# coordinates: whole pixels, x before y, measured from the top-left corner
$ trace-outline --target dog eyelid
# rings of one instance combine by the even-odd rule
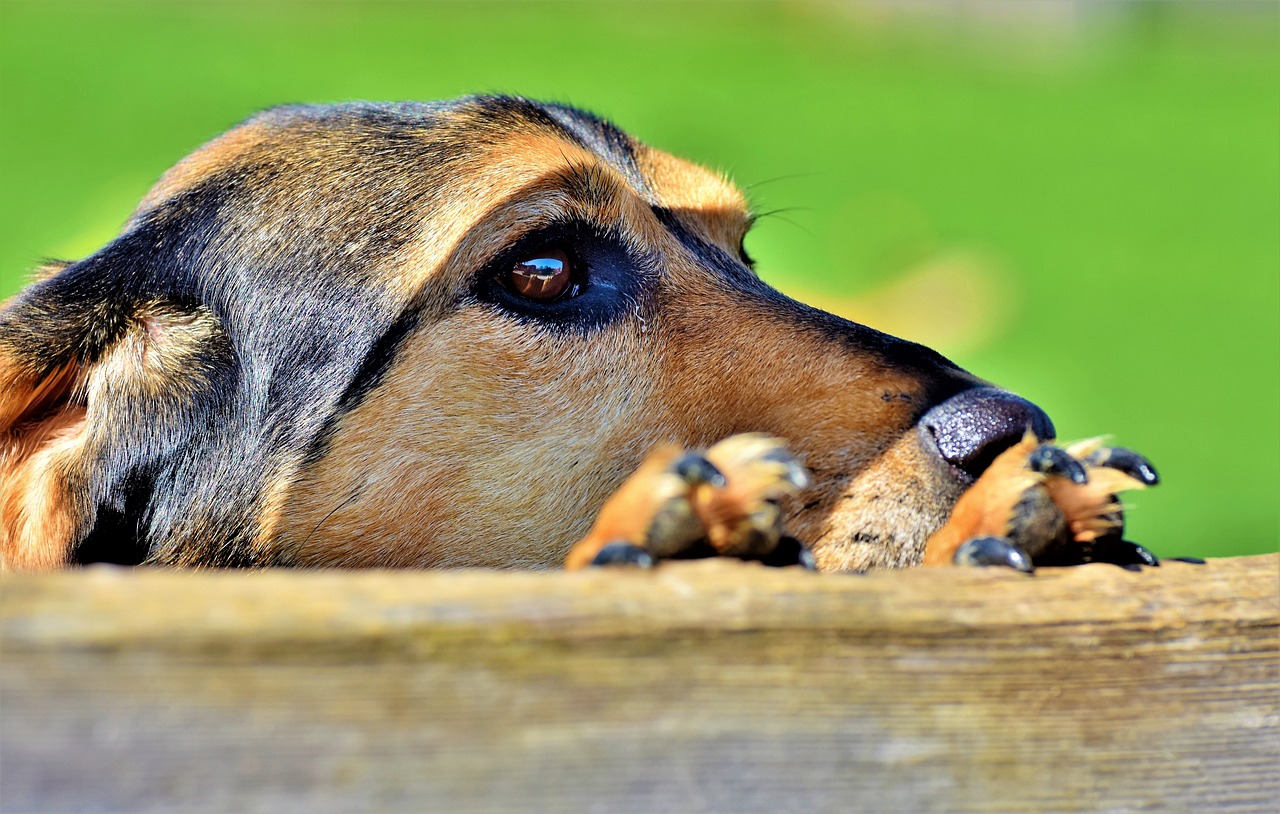
[[[557,248],[545,248],[532,253],[525,259],[516,262],[508,273],[508,284],[515,294],[537,302],[552,302],[570,290],[574,275],[573,265],[567,253]]]

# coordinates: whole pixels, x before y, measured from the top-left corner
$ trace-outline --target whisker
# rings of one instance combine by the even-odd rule
[[[771,217],[786,213],[805,211],[814,211],[814,207],[802,206],[793,206],[789,207],[781,207],[753,214],[753,219],[757,220],[761,218]]]
[[[745,190],[753,190],[761,186],[787,180],[817,176],[820,173],[814,172],[800,172],[777,176],[742,185]]]
[[[328,521],[335,513],[350,503],[362,494],[363,490],[363,484],[354,490],[351,494],[330,511],[320,520],[303,541],[302,546],[304,548],[309,541],[324,523]]]
[[[754,225],[764,218],[770,218],[790,225],[802,231],[807,235],[813,235],[812,229],[790,218],[784,217],[783,213],[794,211],[812,211],[811,207],[791,207],[778,209],[756,214],[752,218],[752,225]]]

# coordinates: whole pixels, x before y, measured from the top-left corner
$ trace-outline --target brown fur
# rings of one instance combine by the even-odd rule
[[[333,278],[310,258],[297,285],[344,286],[366,294],[380,320],[412,309],[418,318],[376,386],[311,434],[311,451],[284,444],[266,451],[252,474],[224,455],[208,462],[206,495],[225,489],[230,522],[215,501],[195,506],[149,549],[151,562],[380,566],[556,566],[590,528],[596,511],[655,444],[705,447],[736,432],[762,432],[784,437],[814,475],[815,485],[785,504],[788,531],[811,544],[820,568],[830,570],[918,564],[928,536],[940,528],[968,482],[931,450],[916,424],[931,403],[981,381],[920,349],[884,337],[889,351],[859,350],[856,327],[786,300],[752,278],[737,258],[752,216],[740,191],[712,172],[630,141],[634,164],[569,137],[529,103],[458,102],[428,123],[386,112],[387,124],[369,124],[358,115],[267,114],[215,140],[168,172],[139,206],[117,246],[150,229],[177,230],[201,213],[196,196],[216,183],[224,196],[199,250],[240,275],[278,266],[306,251],[345,270]],[[227,304],[150,299],[139,290],[140,303],[103,302],[103,320],[65,362],[16,327],[0,334],[1,432],[0,558],[8,568],[62,565],[93,525],[104,462],[129,455],[112,439],[156,420],[181,438],[216,432],[185,413],[219,387],[200,354],[250,364],[233,318],[252,326],[273,314],[239,314]],[[472,301],[477,271],[531,231],[564,221],[598,225],[631,250],[658,259],[661,277],[605,325],[588,330],[548,328]],[[15,327],[30,312],[57,323],[45,295],[81,268],[71,265],[8,306]],[[275,385],[276,367],[239,371]],[[708,264],[712,255],[740,264],[730,273]],[[302,295],[281,289],[278,302],[289,306]],[[319,395],[336,403],[343,381]]]

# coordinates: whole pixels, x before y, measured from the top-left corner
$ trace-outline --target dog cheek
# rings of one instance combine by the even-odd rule
[[[572,541],[585,534],[594,513],[663,431],[652,415],[652,376],[637,333],[624,327],[586,337],[547,331],[476,308],[460,311],[443,322],[423,328],[407,341],[380,386],[343,420],[324,457],[305,474],[292,494],[276,496],[273,529],[281,547],[305,564],[550,567],[558,565]],[[367,550],[365,540],[380,540],[378,552]]]

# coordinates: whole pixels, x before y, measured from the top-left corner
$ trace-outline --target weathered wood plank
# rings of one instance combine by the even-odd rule
[[[1031,579],[1005,571],[923,570],[866,576],[818,576],[725,562],[667,564],[651,573],[172,572],[115,570],[0,578],[0,810],[18,811],[912,811],[1275,811],[1280,782],[1280,555],[1127,572],[1107,566],[1042,571]]]

